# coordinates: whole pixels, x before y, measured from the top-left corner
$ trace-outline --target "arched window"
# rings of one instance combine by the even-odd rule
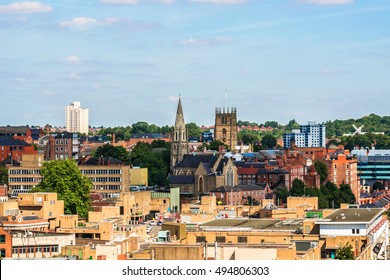
[[[234,186],[234,175],[233,168],[230,166],[229,166],[226,173],[226,182],[225,182],[227,186]]]

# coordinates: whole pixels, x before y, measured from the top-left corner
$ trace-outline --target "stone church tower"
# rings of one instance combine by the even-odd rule
[[[215,123],[214,138],[216,141],[220,141],[227,145],[231,151],[234,151],[237,144],[237,136],[238,132],[237,125],[237,111],[235,107],[229,108],[223,108],[217,107],[215,111]]]
[[[173,129],[171,145],[170,163],[171,169],[179,162],[183,159],[184,155],[188,154],[188,136],[184,120],[184,118],[180,96],[179,99],[176,116],[175,124]]]

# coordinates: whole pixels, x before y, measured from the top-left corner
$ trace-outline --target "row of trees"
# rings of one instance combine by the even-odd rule
[[[347,184],[342,184],[338,187],[333,183],[329,181],[322,185],[318,188],[314,188],[306,186],[303,181],[295,178],[289,192],[286,187],[279,187],[275,189],[276,198],[285,203],[288,196],[303,196],[318,197],[318,203],[320,209],[333,208],[339,208],[342,203],[355,203],[356,199],[349,185]]]

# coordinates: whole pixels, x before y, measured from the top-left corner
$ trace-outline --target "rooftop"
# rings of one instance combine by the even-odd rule
[[[339,209],[334,212],[326,217],[317,221],[317,224],[342,223],[369,223],[376,217],[384,212],[384,208],[372,208],[362,209],[352,208],[350,209]]]

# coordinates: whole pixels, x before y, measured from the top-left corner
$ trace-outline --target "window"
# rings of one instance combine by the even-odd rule
[[[226,237],[224,236],[216,236],[216,241],[215,239],[216,242],[225,243],[226,241]]]
[[[356,234],[359,234],[360,233],[360,229],[356,229]]]
[[[6,257],[6,253],[5,249],[1,249],[0,252],[0,256],[1,258],[5,258]]]
[[[352,229],[352,234],[355,234],[355,229]]]
[[[238,236],[238,243],[247,243],[247,237],[245,236]]]
[[[204,236],[197,236],[196,238],[196,242],[199,243],[206,242],[206,237]]]
[[[4,235],[0,235],[0,243],[5,243],[6,241],[6,236]]]

